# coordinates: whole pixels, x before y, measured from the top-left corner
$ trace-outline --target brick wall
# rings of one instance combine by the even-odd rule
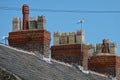
[[[103,74],[110,75],[111,76],[112,74],[113,77],[117,77],[118,79],[119,80],[120,80],[120,64],[119,60],[120,62],[120,57],[116,56],[108,56],[102,55],[104,56],[97,56],[91,57],[88,61],[88,67],[89,69]]]
[[[84,65],[87,70],[87,66],[88,62],[87,64],[88,58],[87,60],[88,56],[88,46],[86,45],[82,45],[82,54],[81,51],[81,45],[79,44],[68,44],[66,45],[60,45],[52,46],[51,48],[52,58],[58,60],[63,61],[69,63],[75,63],[79,64],[83,66]]]
[[[116,76],[118,79],[119,80],[120,80],[120,57],[116,57]]]
[[[15,47],[23,49],[29,51],[37,51],[45,55],[48,55],[48,51],[50,50],[50,32],[49,32],[45,30],[25,30],[27,31],[23,30],[25,31],[10,32],[9,35],[8,42],[9,40],[9,45]]]

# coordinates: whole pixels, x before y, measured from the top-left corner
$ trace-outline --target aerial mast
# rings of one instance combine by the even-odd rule
[[[82,32],[82,28],[83,26],[84,20],[80,20],[76,23],[81,25],[81,34]],[[82,52],[82,34],[81,35],[81,43],[80,41],[81,47],[81,54]]]

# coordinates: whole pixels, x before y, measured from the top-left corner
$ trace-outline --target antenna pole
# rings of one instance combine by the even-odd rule
[[[79,24],[81,24],[81,32],[82,30],[82,25],[84,21],[83,20],[79,20],[78,23]],[[82,52],[82,31],[81,34],[81,44],[80,42],[81,46],[81,54]]]

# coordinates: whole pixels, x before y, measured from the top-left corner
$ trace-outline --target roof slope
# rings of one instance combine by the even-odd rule
[[[69,66],[63,65],[56,62],[52,62],[52,64],[50,64],[42,60],[41,60],[31,53],[28,53],[15,50],[5,46],[1,44],[0,45],[0,66],[4,68],[18,76],[23,80],[111,80],[105,77],[98,76],[90,74],[85,74],[80,71],[76,68],[72,66],[71,67]]]

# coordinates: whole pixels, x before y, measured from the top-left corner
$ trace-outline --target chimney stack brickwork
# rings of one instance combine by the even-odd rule
[[[88,61],[88,69],[96,72],[104,74],[108,76],[116,77],[118,79],[116,80],[120,80],[120,57],[113,55],[111,55],[107,56],[104,55],[100,56],[95,56],[91,57]]]
[[[81,30],[76,31],[78,32],[67,32],[69,33],[54,32],[54,44],[51,48],[51,55],[53,59],[59,60],[64,62],[78,64],[84,67],[85,70],[89,69],[103,74],[108,75],[115,77],[117,77],[118,80],[120,80],[120,57],[117,56],[117,44],[113,42],[111,43],[108,39],[104,39],[103,42],[103,43],[96,44],[96,46],[93,44],[86,45],[85,42],[84,32]],[[22,8],[23,17],[23,21],[22,30],[21,27],[21,21],[19,17],[17,18],[13,18],[12,23],[13,23],[12,28],[13,28],[12,32],[9,33],[8,41],[10,46],[16,47],[22,49],[29,51],[38,52],[42,54],[46,57],[50,56],[49,55],[50,47],[51,36],[50,38],[50,32],[46,30],[46,21],[45,16],[39,16],[36,18],[30,18],[30,21],[29,18],[29,6],[26,4],[24,4]]]
[[[24,4],[22,8],[23,18],[23,23],[22,30],[20,30],[20,19],[18,18],[14,18],[13,21],[13,31],[9,33],[8,41],[9,45],[15,47],[29,51],[34,51],[32,52],[36,51],[42,54],[46,57],[48,57],[49,52],[50,48],[50,39],[51,41],[50,35],[51,33],[50,32],[46,30],[46,26],[45,25],[46,23],[45,18],[44,16],[40,16],[37,18],[30,18],[30,21],[29,18],[29,6],[26,4]],[[30,23],[30,25],[27,24]]]
[[[70,63],[78,64],[82,66],[86,69],[88,68],[88,64],[87,66],[88,62],[88,46],[84,44],[82,44],[82,49],[83,49],[81,53],[81,44],[65,44],[63,45],[55,45],[51,47],[51,51],[52,55],[51,55],[53,59],[59,60],[64,62],[68,63],[72,64]]]
[[[104,74],[110,76],[115,77],[118,79],[116,80],[120,80],[120,57],[118,56],[117,55],[117,44],[113,42],[111,43],[108,39],[104,39],[103,42],[104,43],[96,44],[96,51],[95,51],[93,56],[91,56],[92,51],[91,53],[90,51],[90,47],[89,50],[89,51],[88,55],[90,56],[88,60],[88,69],[96,72]]]
[[[88,46],[85,44],[83,43],[85,43],[84,38],[84,34],[82,30],[80,30],[76,32],[70,32],[66,33],[65,31],[65,33],[57,32],[54,33],[54,44],[51,48],[52,58],[58,60],[68,63],[71,63],[78,64],[84,67],[84,69],[88,69]],[[82,48],[82,53],[81,51]],[[82,38],[84,39],[81,39]]]
[[[50,32],[49,32],[45,30],[29,30],[25,31],[20,31],[14,32],[10,32],[9,35],[8,42],[9,40],[9,45],[15,47],[25,50],[30,51],[34,51],[32,52],[36,51],[44,55],[48,55],[48,51],[50,50],[50,40],[51,40],[50,36]]]

